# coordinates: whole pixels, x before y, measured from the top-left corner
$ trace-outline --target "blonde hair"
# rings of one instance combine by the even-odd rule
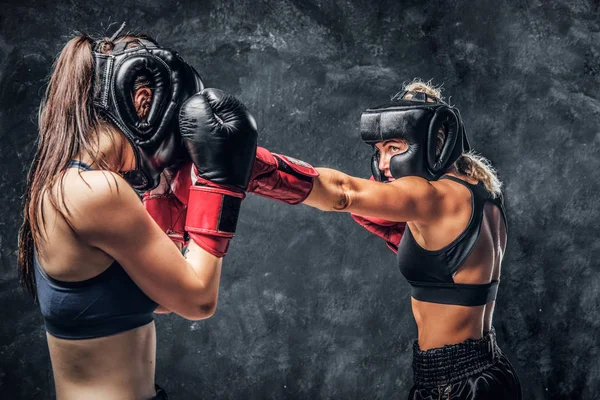
[[[470,151],[461,155],[454,165],[458,172],[482,182],[489,193],[490,193],[494,199],[500,196],[501,192],[502,183],[497,176],[496,170],[488,159],[472,151]]]
[[[403,90],[411,92],[419,92],[424,93],[441,101],[442,99],[441,92],[443,87],[439,86],[437,87],[433,85],[431,81],[425,82],[415,77],[411,83],[405,84]],[[403,97],[408,100],[412,98],[412,96],[410,93],[406,95]]]
[[[472,151],[463,153],[453,165],[457,172],[482,182],[489,193],[495,198],[500,197],[502,184],[497,175],[496,170],[488,159]],[[426,82],[416,78],[411,82],[404,85],[404,91],[421,92],[442,101],[441,90],[441,86],[434,86],[430,80]],[[441,127],[436,140],[436,155],[440,154],[446,136],[444,127]],[[412,94],[409,93],[404,96],[406,100],[412,98]]]

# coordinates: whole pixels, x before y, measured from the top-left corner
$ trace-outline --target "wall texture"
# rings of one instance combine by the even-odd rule
[[[600,391],[600,245],[598,225],[600,118],[600,3],[596,0],[443,1],[299,0],[167,1],[36,1],[0,2],[0,349],[0,399],[50,398],[53,388],[49,356],[39,311],[18,287],[16,275],[17,231],[21,221],[21,198],[36,139],[36,112],[53,59],[74,29],[96,32],[123,21],[156,37],[163,46],[173,47],[200,71],[209,87],[218,87],[237,95],[255,115],[260,129],[259,142],[270,149],[358,176],[369,176],[370,149],[359,140],[358,123],[362,109],[385,101],[415,76],[444,85],[444,94],[461,109],[473,147],[493,161],[504,181],[509,223],[509,241],[495,317],[500,343],[521,375],[525,399],[594,399]],[[410,311],[409,290],[384,243],[355,225],[347,215],[322,213],[304,206],[293,207],[251,196],[243,204],[238,231],[224,264],[218,312],[212,319],[194,323],[175,316],[157,316],[158,342],[157,379],[175,399],[377,399],[404,398],[412,379],[410,349],[417,332]]]

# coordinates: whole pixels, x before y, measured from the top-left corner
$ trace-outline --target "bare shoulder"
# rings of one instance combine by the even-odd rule
[[[440,179],[431,183],[435,188],[443,202],[447,211],[454,213],[466,208],[471,208],[471,201],[472,197],[471,192],[468,187],[452,180],[448,179]],[[452,175],[466,182],[473,184],[477,184],[477,181],[471,178]]]
[[[129,212],[143,211],[143,207],[138,196],[128,183],[118,174],[108,171],[88,171],[80,173],[73,173],[66,177],[63,184],[66,209],[65,216],[78,234],[84,234],[108,227],[116,222],[115,219],[124,216]]]
[[[109,206],[111,204],[118,203],[132,199],[138,199],[138,197],[131,187],[119,174],[108,171],[101,171],[88,171],[78,174],[74,174],[64,181],[64,187],[67,201],[74,206],[80,208],[85,211]]]
[[[418,190],[431,190],[434,188],[432,184],[436,181],[429,181],[421,177],[417,176],[406,176],[395,180],[387,184],[395,185],[410,186]]]
[[[435,201],[439,200],[444,194],[444,190],[440,190],[440,188],[437,184],[437,181],[430,181],[418,176],[406,176],[386,184],[392,187],[396,187],[403,192],[404,195],[409,194],[419,200]]]

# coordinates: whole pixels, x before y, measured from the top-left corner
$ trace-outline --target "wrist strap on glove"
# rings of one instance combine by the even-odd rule
[[[243,193],[220,187],[195,185],[190,187],[187,215],[185,228],[191,238],[201,247],[217,257],[222,257],[226,254],[230,240],[235,234],[241,203],[245,196]]]

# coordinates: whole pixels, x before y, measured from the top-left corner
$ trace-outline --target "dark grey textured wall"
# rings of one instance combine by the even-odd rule
[[[16,277],[17,230],[21,219],[21,198],[36,136],[36,109],[53,58],[74,29],[99,31],[110,22],[125,21],[177,50],[202,73],[208,85],[227,90],[246,102],[260,126],[260,144],[318,165],[332,167],[359,176],[368,176],[369,149],[359,141],[358,120],[363,108],[382,102],[413,77],[432,78],[461,110],[474,147],[495,163],[505,184],[509,223],[509,243],[495,318],[500,343],[515,365],[523,381],[525,399],[594,399],[600,392],[600,292],[598,220],[600,117],[600,5],[598,0],[512,1],[327,1],[313,0],[177,1],[149,0],[138,2],[112,1],[24,1],[0,4],[0,399],[51,398],[52,378],[40,313],[18,287]],[[238,232],[224,264],[218,312],[208,321],[190,322],[176,316],[158,316],[158,380],[175,399],[215,398],[228,399],[404,398],[411,382],[410,349],[417,332],[410,311],[408,289],[384,243],[353,224],[348,215],[328,214],[302,206],[293,207],[250,196],[243,204]]]

